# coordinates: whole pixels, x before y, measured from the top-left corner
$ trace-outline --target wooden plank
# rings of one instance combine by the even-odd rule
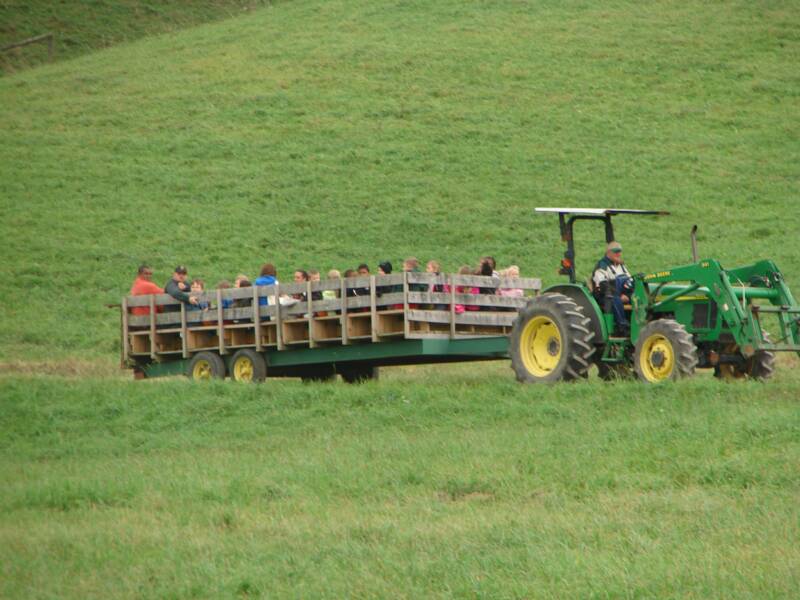
[[[450,299],[449,305],[450,313],[450,338],[455,337],[456,333],[456,314],[455,309],[456,303],[455,299],[456,295],[456,287],[452,280],[452,277],[449,277]]]
[[[346,304],[349,309],[358,308],[362,308],[369,307],[371,301],[368,295],[358,296],[346,298],[346,301],[342,304]]]
[[[121,309],[121,316],[123,336],[122,342],[123,364],[126,364],[130,354],[129,349],[129,336],[128,313],[128,309],[127,298],[123,298]]]
[[[182,357],[187,359],[188,355],[188,332],[185,303],[181,303],[181,312],[180,310],[181,326],[182,350]]]
[[[255,341],[255,348],[257,352],[262,352],[261,334],[262,335],[261,325],[259,288],[256,286],[251,287],[253,291],[252,300],[253,304],[252,307]]]
[[[276,335],[277,349],[280,351],[285,349],[285,345],[283,341],[282,320],[282,312],[280,303],[281,285],[277,284],[275,292],[276,303],[276,313],[275,317],[276,323]]]
[[[408,272],[409,283],[437,284],[441,285],[447,283],[447,275],[443,274],[438,274],[423,272]]]
[[[392,293],[384,294],[377,298],[376,305],[380,307],[385,306],[399,305],[403,303],[404,297],[403,292],[396,292]]]
[[[312,305],[312,309],[316,312],[330,312],[341,309],[341,301],[338,297],[337,299],[333,299],[321,300],[313,301]]]
[[[226,354],[224,339],[224,318],[222,304],[222,297],[221,290],[216,290],[217,298],[217,317],[218,325],[217,327],[218,333],[219,351],[221,355]]]
[[[512,325],[517,316],[515,313],[505,312],[501,313],[491,312],[483,312],[476,311],[472,312],[467,312],[455,315],[455,324],[466,324],[479,326],[483,325],[488,326],[508,326]],[[415,321],[435,323],[450,323],[450,315],[445,311],[438,311],[418,310],[414,309],[409,311],[407,315],[407,321]]]
[[[347,326],[347,311],[346,284],[345,279],[342,279],[340,283],[340,294],[341,304],[340,323],[342,339],[342,345],[349,345]]]
[[[156,354],[155,350],[156,346],[156,299],[154,295],[149,295],[150,305],[150,352],[151,358],[156,359]]]
[[[499,296],[495,294],[455,294],[455,300],[456,304],[480,306],[513,308],[517,309],[525,306],[531,298],[523,297],[515,297]],[[453,292],[448,293],[409,292],[409,302],[413,304],[445,304],[449,302]],[[452,285],[452,290],[456,287]]]
[[[309,347],[312,348],[316,347],[316,343],[313,334],[313,328],[314,316],[312,306],[312,285],[310,281],[307,281],[306,290],[306,296],[308,323],[308,335]]]
[[[376,296],[377,298],[375,276],[370,276],[370,301],[371,323],[371,333],[373,343],[378,341],[377,322],[377,313]]]
[[[404,321],[404,337],[409,337],[410,332],[409,309],[409,304],[408,300],[409,292],[409,282],[408,280],[409,276],[409,272],[404,272],[403,277],[403,299]]]

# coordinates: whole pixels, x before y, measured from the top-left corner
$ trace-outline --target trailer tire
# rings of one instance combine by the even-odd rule
[[[546,293],[529,302],[520,312],[513,325],[509,343],[511,365],[518,381],[525,383],[549,383],[563,380],[568,381],[585,378],[591,363],[591,356],[595,352],[594,333],[591,328],[591,321],[574,301],[565,295],[557,293]]]
[[[231,361],[231,378],[236,381],[248,383],[251,382],[262,382],[267,376],[267,366],[264,357],[259,353],[251,349],[241,349],[235,353]]]
[[[365,382],[371,380],[377,380],[379,376],[379,367],[368,365],[343,365],[337,367],[337,371],[345,382],[351,384],[356,384]]]
[[[697,348],[692,337],[683,326],[673,319],[659,319],[648,323],[643,327],[637,339],[634,355],[634,369],[639,379],[649,383],[657,383],[669,380],[675,380],[693,375],[698,362]]]
[[[202,351],[193,356],[188,365],[186,374],[190,379],[197,380],[224,379],[226,374],[226,369],[224,361],[218,354],[207,351]]]
[[[336,371],[333,364],[322,364],[318,365],[312,365],[304,368],[300,374],[301,379],[304,383],[319,382],[326,382],[335,379],[336,375]]]

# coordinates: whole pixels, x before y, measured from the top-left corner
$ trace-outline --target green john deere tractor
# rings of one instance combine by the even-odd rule
[[[713,368],[717,377],[768,379],[774,372],[774,353],[778,351],[800,352],[800,310],[778,268],[772,261],[764,260],[743,267],[724,269],[716,259],[697,260],[696,226],[691,233],[693,263],[633,277],[633,291],[625,310],[630,322],[629,332],[616,330],[608,296],[598,297],[590,279],[585,283],[577,281],[573,227],[578,220],[600,221],[604,224],[606,241],[615,241],[611,217],[618,215],[666,215],[665,211],[601,209],[537,208],[537,212],[558,213],[562,239],[568,244],[559,272],[569,277],[569,282],[551,286],[521,310],[512,330],[509,349],[517,379],[523,382],[551,382],[586,378],[592,364],[597,365],[600,378],[609,379],[635,375],[647,382],[653,383],[690,376],[699,368]],[[765,331],[767,318],[771,336]]]

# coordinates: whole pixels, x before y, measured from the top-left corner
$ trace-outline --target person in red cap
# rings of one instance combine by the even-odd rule
[[[143,264],[138,269],[137,276],[132,285],[130,292],[131,296],[163,294],[164,290],[152,282],[153,273],[152,268],[148,265]],[[139,306],[131,308],[131,314],[136,315],[150,315],[150,310],[149,306]]]

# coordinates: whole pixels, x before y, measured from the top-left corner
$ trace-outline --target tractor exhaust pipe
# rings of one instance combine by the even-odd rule
[[[697,234],[698,227],[695,223],[692,228],[690,233],[691,243],[693,262],[696,263],[699,261],[697,242],[697,238],[696,234]]]

